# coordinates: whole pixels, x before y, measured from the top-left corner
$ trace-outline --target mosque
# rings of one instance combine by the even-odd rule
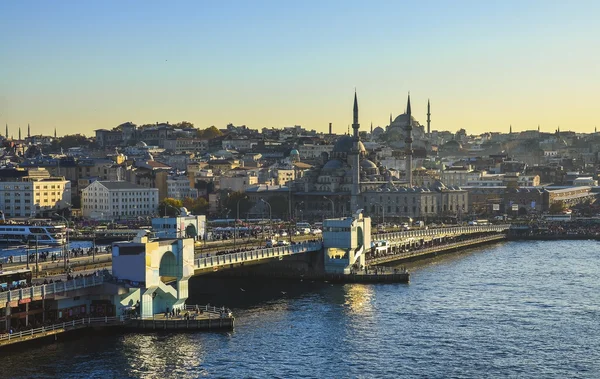
[[[380,218],[390,220],[403,218],[424,219],[442,215],[456,215],[467,211],[467,191],[453,187],[447,187],[442,183],[436,183],[432,188],[414,187],[412,183],[412,169],[407,172],[405,182],[394,181],[389,171],[369,156],[359,136],[358,101],[355,92],[353,112],[353,134],[341,136],[336,142],[330,155],[324,154],[322,166],[313,166],[303,177],[292,184],[293,200],[293,211],[296,219],[304,218],[337,217],[348,216],[363,208],[368,216],[378,214]],[[398,116],[388,127],[385,135],[404,150],[408,166],[412,168],[413,142],[413,130],[419,142],[425,140],[425,130],[412,116],[409,95],[405,114]]]

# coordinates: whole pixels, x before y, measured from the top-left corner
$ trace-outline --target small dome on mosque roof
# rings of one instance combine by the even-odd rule
[[[360,164],[361,168],[366,169],[370,169],[377,168],[376,164],[371,161],[367,159],[364,159],[360,161]]]
[[[338,169],[343,167],[343,162],[337,159],[332,159],[328,161],[323,167],[324,170],[333,170]]]
[[[293,149],[290,151],[290,155],[299,155],[299,151],[297,149]]]

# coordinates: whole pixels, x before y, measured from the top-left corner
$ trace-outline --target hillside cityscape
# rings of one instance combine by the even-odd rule
[[[437,130],[431,120],[433,107],[427,101],[427,114],[412,115],[410,95],[401,114],[390,116],[389,124],[383,127],[359,126],[358,99],[355,93],[352,129],[329,124],[326,134],[298,126],[257,130],[229,124],[223,128],[211,127],[201,129],[188,122],[143,125],[127,122],[111,128],[96,130],[93,136],[73,134],[60,137],[35,134],[35,126],[17,132],[7,124],[3,138],[0,203],[5,217],[20,219],[51,217],[55,214],[82,219],[111,222],[146,219],[159,215],[174,215],[182,205],[195,214],[204,214],[217,219],[252,219],[269,217],[268,205],[261,200],[269,200],[272,219],[314,221],[329,217],[348,216],[359,208],[379,222],[400,222],[411,219],[453,223],[479,218],[496,218],[566,212],[573,209],[589,215],[596,214],[594,203],[598,189],[598,155],[600,151],[600,133],[578,133],[558,128],[553,132],[542,132],[539,128],[518,132],[507,130],[472,135],[463,129],[457,131]],[[112,191],[130,190],[146,195],[133,197],[128,204],[98,202],[97,185]]]

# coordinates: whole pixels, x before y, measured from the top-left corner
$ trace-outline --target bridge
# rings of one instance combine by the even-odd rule
[[[105,281],[103,276],[89,276],[66,281],[56,282],[44,285],[34,286],[2,292],[0,292],[0,308],[9,307],[13,307],[33,301],[41,300],[55,294],[66,294],[64,293],[102,285]]]
[[[449,227],[430,229],[423,229],[385,233],[373,234],[371,238],[375,241],[387,241],[391,244],[402,244],[408,241],[416,239],[422,239],[429,240],[439,238],[447,237],[480,233],[488,233],[493,232],[498,233],[502,233],[506,231],[510,228],[510,224],[503,224],[501,225],[475,226],[465,226]]]
[[[99,275],[9,291],[0,292],[0,308],[6,308],[6,321],[10,318],[11,308],[46,299],[55,300],[54,310],[77,306],[89,306],[92,298],[100,300],[110,298],[116,309],[126,309],[139,304],[140,317],[147,318],[170,309],[184,309],[188,294],[188,280],[194,276],[207,274],[218,269],[239,267],[245,264],[262,264],[266,262],[323,250],[324,268],[327,272],[346,276],[345,268],[391,263],[401,257],[405,259],[419,255],[468,245],[467,241],[458,241],[459,236],[472,235],[476,241],[482,238],[501,239],[510,225],[500,225],[436,228],[385,233],[371,235],[369,218],[359,220],[364,223],[354,229],[349,223],[357,220],[335,219],[324,233],[325,243],[318,241],[301,242],[285,246],[258,249],[196,258],[193,239],[179,239],[153,240],[144,235],[138,235],[134,241],[113,244],[112,256],[113,274],[117,281]],[[387,242],[390,252],[397,256],[373,256],[369,237]],[[364,234],[359,238],[350,234],[362,229]],[[328,264],[338,271],[327,271]],[[350,254],[354,255],[355,260],[347,261]],[[90,296],[79,296],[80,292]]]
[[[203,274],[206,270],[246,263],[262,261],[270,259],[279,258],[321,250],[322,246],[322,242],[304,242],[292,245],[254,250],[236,253],[220,255],[195,259],[195,275]]]

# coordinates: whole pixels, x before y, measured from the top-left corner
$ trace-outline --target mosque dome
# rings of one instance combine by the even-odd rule
[[[331,159],[323,166],[323,170],[334,170],[342,168],[344,166],[343,162],[337,159]]]
[[[290,151],[290,155],[299,155],[299,151],[295,149],[293,149]]]
[[[395,127],[406,127],[408,124],[408,115],[405,113],[398,115],[391,124],[390,126]],[[414,116],[411,116],[410,121],[411,119],[411,124],[413,127],[420,126],[419,122],[416,120]]]
[[[335,144],[333,149],[333,153],[347,154],[351,152],[353,147],[354,141],[353,137],[348,135],[344,135],[337,140]],[[366,150],[362,142],[358,142],[359,149],[361,153],[366,153]]]
[[[147,144],[145,142],[141,141],[137,143],[136,146],[139,147],[147,147]]]
[[[363,169],[377,169],[377,168],[376,164],[371,161],[367,159],[364,159],[360,161],[360,167]]]

